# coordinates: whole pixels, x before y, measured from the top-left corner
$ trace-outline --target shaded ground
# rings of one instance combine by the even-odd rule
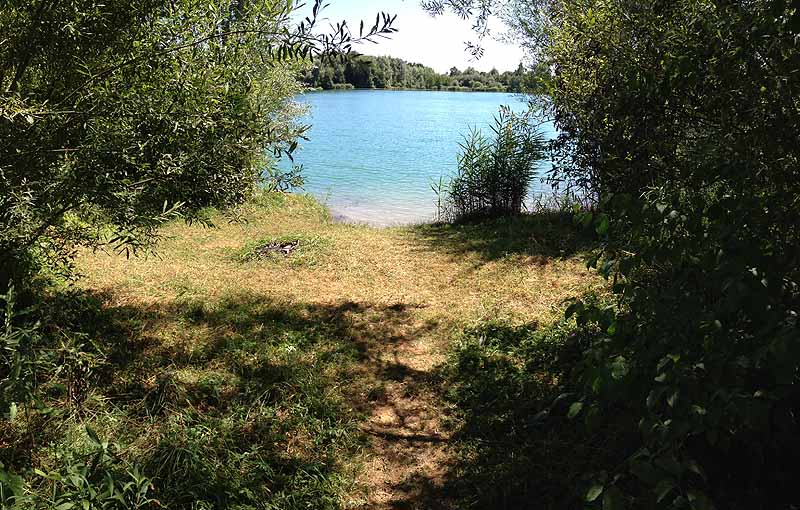
[[[105,309],[127,314],[126,331],[135,331],[135,341],[123,342],[108,385],[152,415],[188,400],[197,411],[211,410],[225,423],[233,402],[242,401],[243,417],[235,433],[238,446],[259,435],[258,402],[269,402],[270,433],[284,435],[270,455],[284,460],[289,471],[304,463],[326,480],[335,475],[339,481],[326,494],[338,492],[345,507],[379,509],[424,508],[456,508],[451,488],[455,470],[450,438],[459,425],[442,398],[437,377],[454,332],[477,319],[506,314],[519,322],[549,322],[559,313],[562,300],[599,285],[576,256],[586,245],[570,232],[565,218],[516,219],[454,227],[430,226],[382,230],[330,223],[326,211],[305,198],[279,196],[244,211],[247,223],[228,223],[221,217],[215,230],[176,224],[168,228],[157,258],[129,260],[104,254],[85,254],[79,261],[85,291],[102,296]],[[265,260],[248,260],[245,252],[260,243],[289,238],[314,240],[287,257]],[[166,445],[162,432],[127,438],[145,450],[148,442]]]

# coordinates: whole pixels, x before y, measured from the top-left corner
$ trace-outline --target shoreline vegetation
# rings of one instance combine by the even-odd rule
[[[305,87],[302,92],[325,92],[348,91],[397,91],[420,92],[479,92],[502,93],[513,93],[500,89],[475,89],[464,87],[454,87],[427,89],[413,88],[402,88],[390,87],[378,89],[376,88],[358,88],[350,84],[335,84],[331,89],[326,89],[319,87]]]
[[[527,70],[521,62],[516,70],[501,73],[495,69],[488,72],[478,71],[471,67],[463,70],[454,67],[446,74],[439,73],[429,67],[415,63],[410,63],[398,58],[383,56],[368,56],[354,52],[347,54],[334,55],[319,62],[310,69],[300,75],[300,81],[310,88],[325,90],[341,90],[364,89],[451,91],[477,91],[540,94],[546,93],[550,77],[548,68],[542,65]]]

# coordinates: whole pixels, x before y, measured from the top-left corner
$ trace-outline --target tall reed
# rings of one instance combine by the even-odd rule
[[[489,138],[481,130],[471,129],[461,145],[457,172],[446,186],[435,187],[438,197],[438,220],[443,221],[458,221],[478,217],[489,217],[511,215],[521,212],[532,181],[535,177],[537,165],[546,155],[546,142],[543,136],[526,116],[514,114],[509,108],[503,106],[494,120]]]

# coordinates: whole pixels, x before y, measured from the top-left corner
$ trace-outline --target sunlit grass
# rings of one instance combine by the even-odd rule
[[[156,496],[172,505],[243,506],[269,499],[268,508],[332,508],[361,505],[366,500],[360,466],[371,453],[359,426],[375,403],[386,399],[386,383],[403,371],[428,369],[444,362],[453,331],[501,309],[517,322],[550,322],[562,312],[562,300],[599,286],[581,261],[582,242],[558,227],[560,219],[509,219],[462,226],[425,226],[383,229],[332,223],[328,211],[309,196],[275,194],[262,196],[233,215],[211,212],[212,228],[173,223],[163,229],[165,239],[155,256],[133,259],[101,253],[84,253],[79,259],[81,293],[90,294],[96,316],[83,322],[98,326],[87,334],[100,338],[105,361],[92,375],[95,386],[88,389],[82,401],[84,419],[101,434],[123,444],[123,454],[153,477]],[[291,254],[258,259],[247,256],[259,245],[280,240],[301,240],[300,248]],[[399,366],[393,356],[400,345],[428,345],[417,366]],[[77,441],[82,430],[77,422],[54,431],[55,441]],[[56,462],[46,453],[39,453],[44,464]]]

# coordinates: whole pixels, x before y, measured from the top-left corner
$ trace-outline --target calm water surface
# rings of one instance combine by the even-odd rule
[[[391,225],[423,222],[434,218],[436,197],[430,185],[441,176],[447,177],[455,173],[460,142],[471,126],[487,129],[501,105],[507,105],[516,111],[524,111],[526,106],[523,100],[513,94],[409,91],[356,90],[316,92],[301,95],[297,101],[310,105],[307,121],[313,126],[309,133],[310,141],[305,141],[295,154],[296,163],[304,165],[305,189],[325,202],[336,216],[343,220],[378,225]],[[552,136],[552,126],[545,126],[548,136]]]

